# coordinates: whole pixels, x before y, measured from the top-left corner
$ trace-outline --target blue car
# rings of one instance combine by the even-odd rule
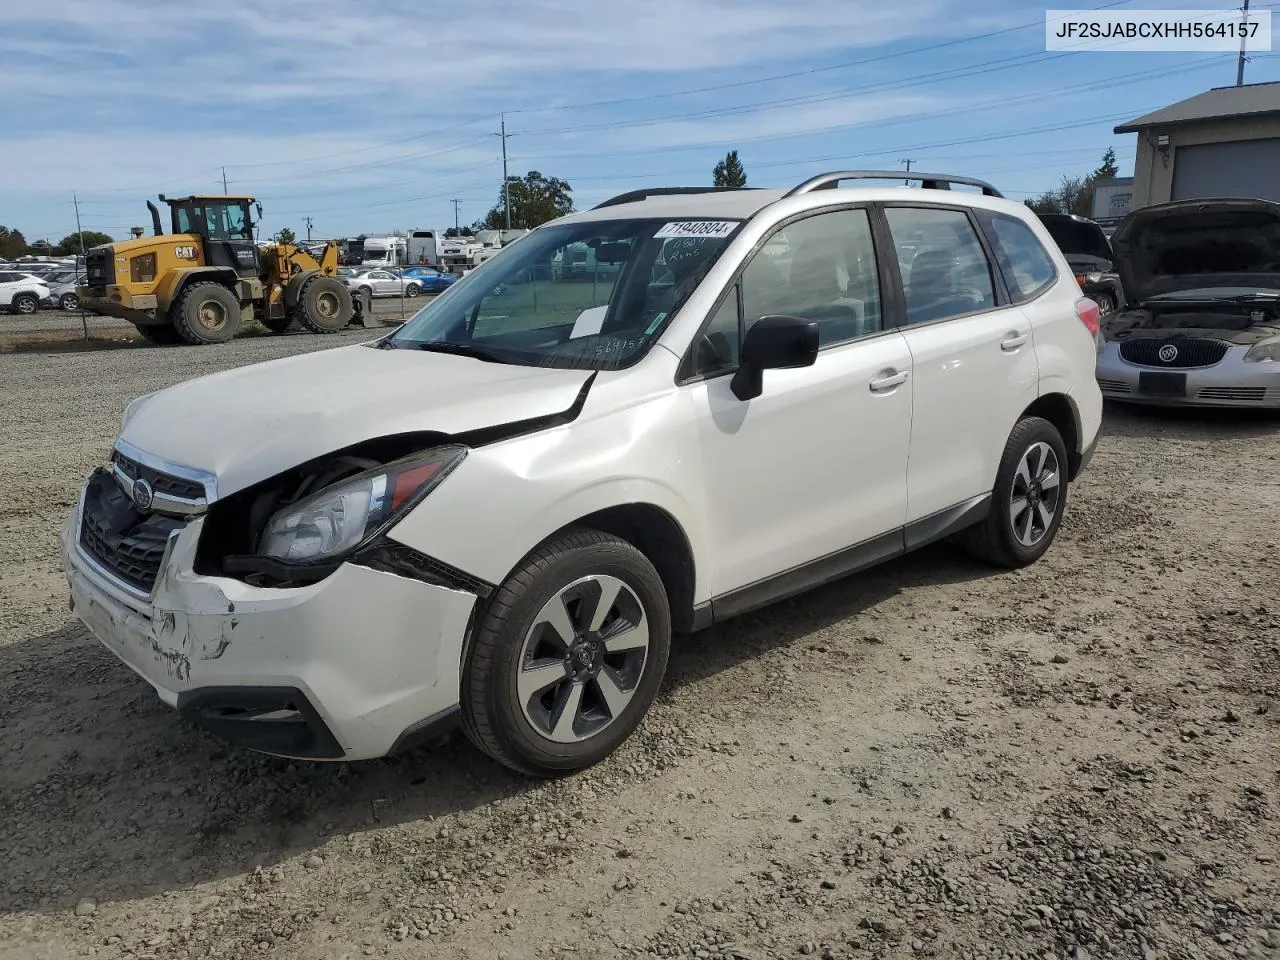
[[[442,292],[459,279],[456,275],[440,271],[434,267],[418,265],[404,268],[403,275],[407,278],[412,278],[420,282],[423,292],[437,294]]]

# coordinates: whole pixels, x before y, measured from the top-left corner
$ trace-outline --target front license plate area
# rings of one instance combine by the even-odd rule
[[[1154,372],[1150,373],[1144,372],[1139,374],[1139,392],[1147,395],[1174,397],[1186,397],[1186,373]]]

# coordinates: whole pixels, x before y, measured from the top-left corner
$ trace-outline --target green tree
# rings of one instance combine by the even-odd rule
[[[12,259],[26,255],[28,251],[26,240],[20,231],[0,225],[0,258],[7,259]]]
[[[1033,199],[1028,199],[1024,201],[1031,210],[1038,214],[1052,214],[1061,212],[1057,195],[1055,191],[1048,191]]]
[[[747,183],[747,177],[736,150],[732,150],[727,153],[726,157],[715,166],[713,172],[713,185],[719,187],[745,187]]]
[[[456,228],[447,228],[443,236],[448,239],[474,236],[474,230],[469,226],[463,226]]]
[[[1101,164],[1093,173],[1090,178],[1091,182],[1095,182],[1116,177],[1119,171],[1115,152],[1112,147],[1108,147],[1103,156]]]
[[[503,229],[506,225],[505,203],[509,200],[510,208],[510,226],[514,229],[532,229],[542,224],[573,212],[572,188],[566,181],[544,175],[537,171],[531,171],[523,177],[509,176],[506,185],[507,197],[500,188],[498,202],[478,224],[480,229]]]
[[[113,242],[113,238],[109,235],[99,231],[86,230],[79,233],[71,233],[64,237],[54,248],[54,254],[64,256],[78,255],[81,251],[81,238],[83,238],[83,247],[86,251],[92,247]]]
[[[279,244],[287,244],[291,245],[296,243],[296,236],[293,230],[287,226],[282,228],[274,235],[273,240]]]

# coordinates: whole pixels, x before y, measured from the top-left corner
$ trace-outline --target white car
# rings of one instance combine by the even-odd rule
[[[404,278],[391,270],[373,269],[360,271],[351,276],[341,278],[354,295],[365,292],[374,297],[401,296],[402,292],[406,298],[416,298],[422,291],[421,283],[410,278]]]
[[[1256,199],[1201,199],[1171,202],[1142,208],[1126,216],[1112,239],[1116,265],[1129,300],[1124,310],[1103,319],[1104,340],[1097,360],[1097,376],[1103,395],[1111,400],[1158,405],[1280,408],[1280,203]]]
[[[252,749],[293,757],[358,760],[396,752],[459,721],[474,743],[513,769],[553,776],[600,761],[631,734],[658,693],[674,634],[693,631],[957,533],[990,562],[1014,568],[1037,560],[1056,536],[1072,482],[1092,455],[1103,403],[1093,376],[1098,314],[1034,213],[983,185],[985,193],[949,189],[964,180],[924,175],[929,188],[819,188],[901,172],[840,172],[786,190],[679,188],[628,195],[535,229],[380,339],[203,376],[133,401],[108,464],[92,473],[61,533],[73,609],[94,635],[151,684],[163,700],[206,728]],[[608,278],[552,279],[554,256],[585,241]],[[903,274],[896,242],[907,235],[929,239]],[[764,252],[782,234],[792,255],[785,271]]]
[[[44,281],[28,274],[12,271],[0,271],[0,308],[4,308],[15,314],[32,314],[39,310],[41,304],[49,300],[51,296],[50,288]]]

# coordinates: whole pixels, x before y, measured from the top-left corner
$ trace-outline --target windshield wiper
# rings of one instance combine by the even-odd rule
[[[493,350],[469,344],[427,341],[418,343],[414,349],[425,351],[473,358],[484,362],[505,363],[512,362],[509,358]]]

